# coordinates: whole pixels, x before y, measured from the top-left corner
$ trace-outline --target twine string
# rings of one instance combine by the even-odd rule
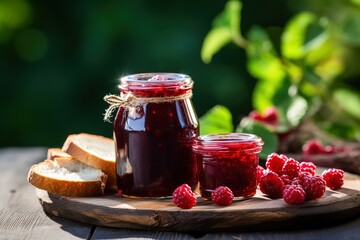
[[[192,91],[188,91],[187,93],[180,95],[176,96],[158,97],[138,97],[134,96],[131,92],[125,94],[121,93],[121,96],[117,95],[109,94],[104,97],[104,99],[110,106],[105,110],[104,117],[104,121],[111,122],[110,120],[112,116],[113,111],[120,107],[130,107],[146,103],[156,103],[175,102],[173,101],[188,99],[192,97]]]

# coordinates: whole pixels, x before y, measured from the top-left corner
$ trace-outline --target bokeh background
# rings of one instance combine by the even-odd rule
[[[246,70],[246,60],[244,51],[235,46],[229,45],[215,56],[211,64],[205,64],[201,61],[200,53],[203,40],[210,28],[212,20],[224,7],[226,0],[210,1],[203,0],[195,1],[138,0],[110,1],[65,0],[60,2],[38,0],[0,0],[0,7],[0,120],[0,147],[9,146],[61,146],[67,135],[74,133],[86,132],[112,137],[112,125],[103,121],[102,115],[107,105],[103,100],[103,96],[109,93],[118,93],[118,79],[123,75],[144,72],[179,72],[189,74],[195,82],[193,102],[199,117],[218,103],[227,106],[232,112],[235,122],[251,110],[251,94],[255,81]],[[304,6],[293,1],[285,0],[270,1],[266,0],[244,0],[242,28],[245,33],[251,25],[256,24],[265,27],[270,27],[270,32],[277,34],[291,16]],[[354,88],[359,86],[354,82]]]

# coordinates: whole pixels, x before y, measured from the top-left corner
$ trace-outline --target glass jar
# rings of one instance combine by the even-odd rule
[[[233,192],[235,198],[245,198],[255,196],[257,185],[256,181],[257,173],[257,167],[259,162],[259,158],[258,154],[261,152],[263,143],[262,139],[256,135],[239,133],[232,133],[228,134],[213,134],[201,136],[196,139],[193,146],[193,150],[197,160],[199,173],[200,187],[201,196],[205,198],[211,198],[211,192],[220,186],[228,186]]]
[[[199,135],[198,120],[191,101],[193,81],[188,75],[171,73],[146,73],[130,75],[121,78],[119,87],[121,96],[130,96],[131,101],[119,107],[114,123],[114,137],[116,148],[116,162],[118,187],[126,197],[170,197],[177,186],[186,183],[193,189],[197,187],[198,179],[196,161],[192,153],[192,145],[195,139]]]

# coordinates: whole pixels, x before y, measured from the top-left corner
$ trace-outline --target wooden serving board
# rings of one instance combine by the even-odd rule
[[[360,216],[360,176],[346,173],[344,186],[338,191],[327,189],[325,195],[320,199],[306,202],[302,205],[294,206],[286,204],[282,199],[272,200],[264,196],[260,191],[251,199],[235,201],[230,206],[224,207],[215,206],[212,202],[198,197],[197,205],[192,209],[184,210],[177,207],[173,204],[171,199],[159,200],[150,200],[128,199],[120,197],[115,194],[108,194],[101,197],[91,198],[81,198],[65,197],[51,194],[43,190],[37,189],[37,195],[44,210],[49,214],[96,225],[112,227],[151,230],[180,231],[242,231],[247,230],[282,229],[310,227],[338,222],[356,216]]]

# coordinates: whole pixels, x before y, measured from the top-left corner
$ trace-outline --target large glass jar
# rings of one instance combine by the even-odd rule
[[[198,137],[195,141],[193,148],[198,164],[201,196],[205,198],[211,198],[211,194],[218,186],[226,186],[231,189],[235,197],[242,198],[252,197],[256,192],[257,185],[256,181],[257,173],[257,168],[259,161],[259,153],[261,152],[263,143],[262,139],[256,135],[240,133],[231,133],[227,134],[211,134]]]
[[[171,196],[176,187],[186,182],[194,190],[198,182],[198,176],[196,162],[192,153],[192,143],[199,134],[198,121],[191,100],[193,81],[188,75],[171,73],[146,73],[126,76],[120,79],[120,97],[124,100],[117,113],[114,124],[114,137],[116,148],[117,184],[125,197],[166,197]]]

